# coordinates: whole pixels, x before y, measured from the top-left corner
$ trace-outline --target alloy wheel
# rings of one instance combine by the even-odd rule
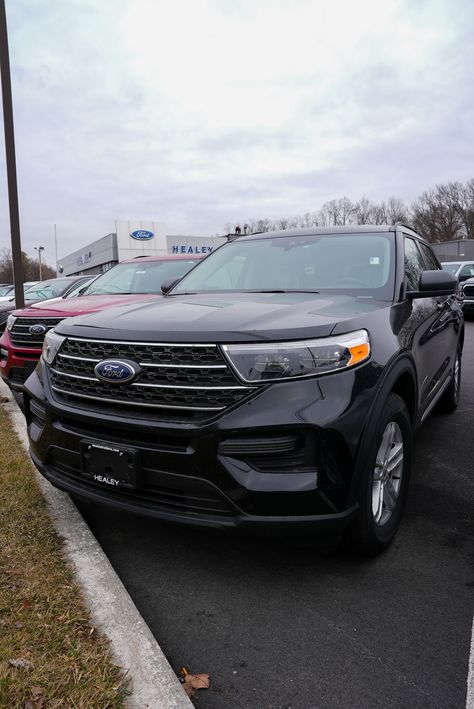
[[[372,512],[375,523],[379,525],[384,525],[392,515],[397,503],[400,491],[403,472],[403,463],[404,457],[402,432],[398,424],[394,421],[390,421],[385,428],[377,454],[373,475],[372,494]]]

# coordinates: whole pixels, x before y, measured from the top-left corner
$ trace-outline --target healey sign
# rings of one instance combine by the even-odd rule
[[[206,254],[212,252],[214,247],[213,246],[181,245],[172,245],[172,254]]]

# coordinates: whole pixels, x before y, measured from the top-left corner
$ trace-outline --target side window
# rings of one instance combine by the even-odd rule
[[[404,264],[405,262],[405,275],[409,283],[410,290],[418,290],[419,278],[421,273],[425,268],[421,255],[415,242],[413,239],[405,237],[404,245],[405,251]]]
[[[425,244],[419,242],[419,246],[422,253],[427,270],[439,270],[440,267],[436,258],[430,247]]]
[[[459,280],[466,280],[466,279],[474,276],[474,264],[466,264],[461,270],[458,276]]]

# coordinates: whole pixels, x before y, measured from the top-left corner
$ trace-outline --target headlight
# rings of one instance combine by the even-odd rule
[[[54,330],[49,330],[46,334],[44,339],[42,352],[42,356],[45,362],[51,365],[53,362],[59,349],[66,338],[55,333]]]
[[[17,317],[11,314],[7,317],[6,328],[9,332],[11,330],[17,318]]]
[[[265,383],[272,380],[284,380],[299,377],[305,377],[328,373],[351,367],[367,360],[370,355],[370,344],[368,332],[363,330],[337,336],[304,341],[261,344],[224,345],[222,348],[230,363],[241,379],[247,383]]]

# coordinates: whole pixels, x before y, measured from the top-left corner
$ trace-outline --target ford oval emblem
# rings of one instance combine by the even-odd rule
[[[29,333],[33,335],[41,335],[45,334],[47,329],[44,325],[40,324],[35,324],[29,327]]]
[[[153,238],[155,234],[151,231],[145,230],[137,230],[132,232],[131,232],[130,236],[135,239],[140,240],[148,240]]]
[[[110,359],[100,361],[95,367],[94,371],[96,375],[101,381],[114,384],[123,384],[132,381],[141,372],[139,365],[133,362]]]

